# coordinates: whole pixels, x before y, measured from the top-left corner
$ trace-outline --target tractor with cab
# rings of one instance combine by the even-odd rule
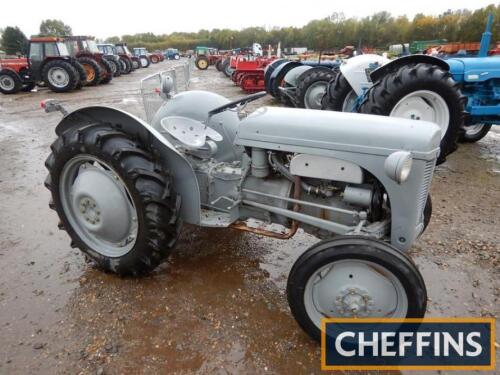
[[[105,58],[103,53],[98,48],[94,38],[87,36],[65,36],[64,41],[70,54],[80,62],[84,68],[87,78],[86,85],[108,84],[111,81],[118,67],[116,66],[114,61],[111,61]]]
[[[67,92],[81,87],[86,80],[85,72],[83,67],[76,59],[72,58],[66,46],[61,38],[49,37],[30,38],[28,57],[24,57],[13,59],[0,59],[0,91],[4,94],[13,94],[23,91],[31,91],[38,83],[42,83],[55,92]]]
[[[109,44],[97,44],[97,47],[102,54],[104,58],[110,62],[112,69],[114,78],[120,76],[122,73],[125,74],[126,68],[126,64],[121,60],[120,56],[116,53],[116,49],[113,45]]]
[[[117,52],[120,57],[121,57],[129,63],[131,67],[131,71],[141,68],[141,63],[139,58],[131,53],[127,45],[127,43],[116,43],[115,46]]]
[[[97,44],[99,50],[106,56],[112,56],[117,59],[120,65],[121,70],[121,74],[129,74],[134,70],[131,58],[122,48],[119,48],[112,44]]]
[[[151,54],[145,48],[139,47],[141,48],[133,48],[133,55],[139,59],[141,67],[143,68],[147,68],[151,64],[151,60],[150,58]],[[157,61],[158,62],[159,61],[159,57]]]
[[[292,267],[287,284],[287,296],[291,311],[300,326],[314,339],[319,341],[322,318],[422,318],[426,312],[427,296],[424,280],[407,252],[429,224],[432,209],[429,191],[439,150],[440,130],[436,124],[422,120],[418,127],[412,120],[370,115],[290,108],[262,107],[249,114],[245,109],[246,105],[265,96],[265,92],[255,93],[232,101],[220,95],[205,91],[174,92],[175,79],[158,74],[146,78],[153,81],[163,101],[148,123],[122,110],[105,106],[84,107],[69,113],[62,109],[64,117],[56,127],[56,137],[46,162],[48,174],[45,184],[51,194],[50,206],[59,216],[61,229],[67,230],[72,246],[78,248],[102,269],[122,275],[140,275],[150,272],[169,256],[185,223],[203,227],[237,230],[283,240],[289,239],[300,229],[315,236],[320,241],[304,251]],[[62,110],[59,103],[45,104],[46,111]]]

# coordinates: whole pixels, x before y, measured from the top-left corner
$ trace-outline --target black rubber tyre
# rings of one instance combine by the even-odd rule
[[[225,60],[224,61],[222,64],[222,71],[226,77],[231,78],[233,71],[230,66],[230,60],[229,58]]]
[[[439,95],[446,103],[449,113],[448,129],[442,138],[440,146],[441,150],[437,163],[440,164],[445,161],[447,156],[457,149],[457,141],[463,125],[466,99],[460,92],[460,83],[454,81],[449,72],[437,66],[423,63],[402,66],[397,70],[387,74],[373,85],[366,93],[357,111],[362,113],[389,116],[392,110],[400,100],[410,93],[421,90],[427,90]]]
[[[316,341],[320,341],[321,331],[311,319],[308,314],[305,305],[305,298],[304,294],[308,280],[318,269],[332,262],[349,259],[364,260],[372,262],[381,266],[388,270],[400,280],[408,299],[408,310],[405,318],[422,318],[426,313],[427,294],[424,281],[417,267],[408,256],[387,243],[361,236],[341,236],[330,240],[322,241],[314,245],[301,255],[294,264],[288,277],[287,294],[289,305],[292,313],[297,322],[308,335]]]
[[[329,82],[326,93],[322,101],[322,109],[325,110],[338,111],[342,111],[346,98],[350,95],[353,90],[351,86],[344,76],[340,72]]]
[[[67,231],[72,240],[72,247],[77,247],[97,263],[103,269],[123,275],[140,275],[151,271],[163,260],[167,257],[175,244],[180,233],[182,222],[180,215],[181,199],[173,189],[170,175],[161,163],[157,162],[151,152],[147,151],[138,140],[108,125],[100,124],[93,124],[71,129],[60,135],[51,146],[52,151],[45,163],[49,173],[45,182],[46,187],[50,190],[52,199],[50,205],[57,213],[61,221],[60,227]],[[119,257],[104,256],[81,239],[71,226],[62,205],[59,189],[59,182],[64,165],[74,157],[84,153],[98,158],[112,167],[126,186],[137,211],[138,229],[136,241],[132,249],[124,255]]]
[[[147,68],[149,67],[151,63],[150,59],[146,56],[143,56],[139,57],[141,68]]]
[[[325,91],[329,81],[331,81],[337,73],[333,70],[325,68],[318,67],[307,70],[300,75],[297,80],[296,98],[297,108],[308,108],[306,101],[306,95],[310,87],[315,84],[321,83],[325,83]],[[317,109],[321,109],[321,101],[317,104],[319,104]]]
[[[134,70],[142,68],[141,62],[140,62],[139,58],[135,57],[132,57],[132,66]]]
[[[122,74],[130,74],[132,70],[132,66],[130,61],[127,59],[120,57],[120,62],[122,66]]]
[[[78,72],[71,63],[63,60],[53,60],[49,61],[43,66],[41,75],[43,80],[48,87],[54,92],[58,92],[59,93],[63,92],[67,92],[75,89],[80,81]],[[52,68],[58,68],[63,69],[67,73],[69,78],[68,83],[64,86],[56,86],[51,83],[49,79],[49,74]]]
[[[78,60],[79,63],[82,64],[85,70],[87,79],[86,82],[86,86],[94,86],[99,84],[103,78],[105,73],[104,73],[102,68],[97,61],[89,57],[79,57]]]
[[[156,64],[159,63],[160,60],[158,56],[154,55],[151,55],[150,60],[150,61],[152,64]]]
[[[22,82],[18,74],[13,71],[5,70],[0,75],[0,80],[4,79],[6,83],[0,84],[0,91],[4,94],[14,94],[19,92],[23,87]]]
[[[75,89],[80,89],[86,84],[87,80],[87,76],[84,68],[82,64],[77,61],[79,60],[72,58],[71,63],[78,73],[79,79],[79,81]]]
[[[218,72],[219,70],[219,72],[222,71],[222,65],[223,61],[224,60],[220,59],[218,61],[217,59],[215,66]]]
[[[113,69],[110,62],[107,60],[103,58],[100,63],[102,65],[103,69],[103,77],[101,80],[101,84],[106,84],[110,82],[113,78],[114,74]]]
[[[36,83],[34,82],[30,82],[22,86],[21,92],[22,91],[25,92],[29,92],[35,88],[36,87]]]
[[[118,77],[120,76],[122,71],[122,67],[121,64],[113,59],[109,58],[106,58],[106,61],[109,62],[112,72],[114,77]]]
[[[195,66],[200,70],[207,70],[209,66],[209,61],[207,57],[205,56],[198,56],[195,61]]]
[[[467,128],[466,125],[463,129],[463,130],[459,136],[459,142],[468,143],[474,143],[480,140],[486,136],[490,130],[492,126],[491,124],[484,124],[480,130],[472,132],[467,132]]]

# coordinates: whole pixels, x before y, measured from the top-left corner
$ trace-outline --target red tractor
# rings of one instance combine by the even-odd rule
[[[105,84],[110,82],[119,66],[115,65],[113,67],[114,62],[104,58],[104,54],[99,50],[93,37],[83,36],[64,36],[64,41],[70,53],[70,55],[77,59],[84,67],[87,78],[86,85],[96,85],[100,83]]]
[[[129,61],[133,70],[140,68],[141,68],[141,64],[140,59],[132,54],[128,48],[127,43],[116,43],[115,45],[118,55]]]
[[[231,62],[234,62],[234,71],[232,74],[231,78],[235,84],[242,88],[246,92],[251,93],[265,90],[265,86],[264,75],[265,67],[275,59],[274,57],[269,58],[259,57],[247,58],[243,56],[234,56]]]
[[[31,38],[29,45],[29,53],[27,58],[5,59],[0,61],[0,92],[7,94],[12,94],[22,91],[29,91],[35,87],[37,83],[43,83],[55,92],[66,92],[81,87],[86,78],[84,69],[80,63],[75,59],[71,57],[62,39],[53,37]]]

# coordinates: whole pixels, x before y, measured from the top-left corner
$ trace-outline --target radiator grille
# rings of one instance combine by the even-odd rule
[[[432,178],[435,165],[435,160],[427,162],[425,166],[423,176],[423,180],[421,188],[418,199],[418,211],[420,214],[419,224],[423,221],[423,214]]]

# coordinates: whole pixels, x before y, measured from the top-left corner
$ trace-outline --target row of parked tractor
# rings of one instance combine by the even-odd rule
[[[30,39],[28,56],[10,59],[0,60],[0,91],[4,94],[13,94],[23,91],[30,91],[38,85],[43,85],[55,92],[66,92],[86,86],[92,86],[109,83],[114,77],[130,73],[137,69],[145,68],[158,63],[166,58],[179,59],[179,53],[175,50],[164,53],[150,53],[144,48],[133,48],[131,53],[126,43],[108,44],[97,44],[94,38],[86,36],[69,36],[64,38],[50,37],[39,37]]]
[[[246,92],[265,91],[285,105],[291,107],[382,115],[434,122],[441,127],[441,161],[457,148],[457,142],[475,142],[483,138],[495,124],[500,124],[500,56],[489,52],[493,18],[490,17],[481,40],[479,52],[473,56],[452,56],[445,58],[419,54],[409,55],[392,60],[376,54],[363,54],[341,61],[295,61],[270,57],[243,55],[218,58],[213,64]]]

